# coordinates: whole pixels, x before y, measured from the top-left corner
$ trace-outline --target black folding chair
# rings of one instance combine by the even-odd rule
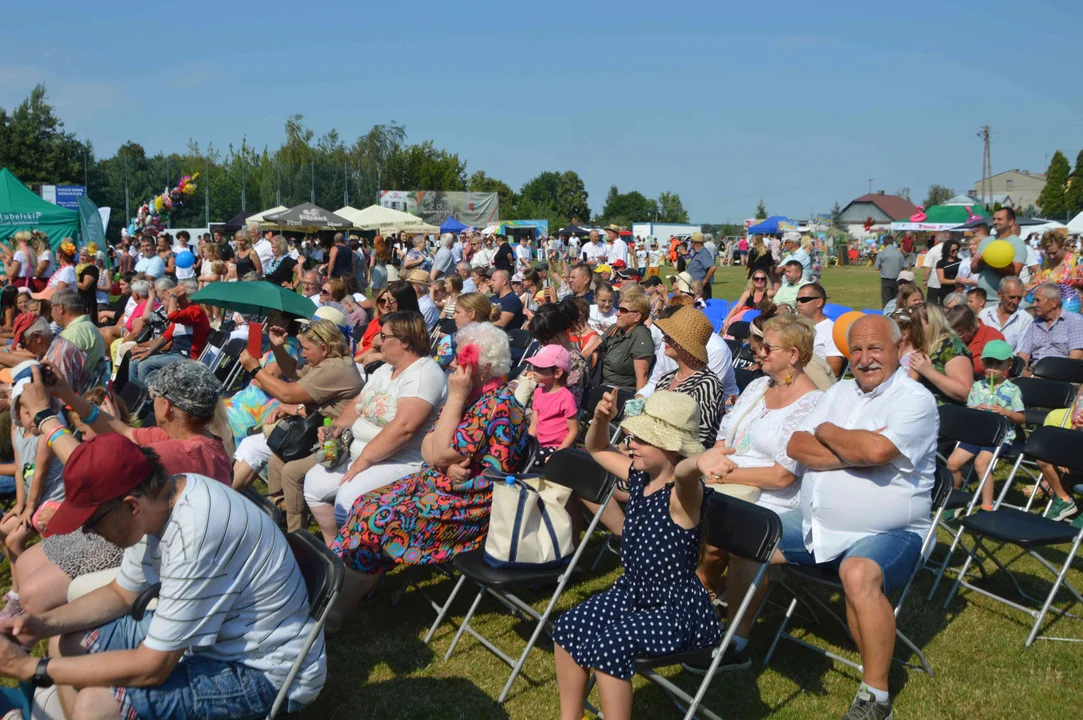
[[[446,318],[439,321],[437,326],[440,332],[445,335],[454,335],[458,330],[457,326],[453,318]]]
[[[153,403],[145,386],[133,379],[125,383],[118,393],[118,397],[123,401],[131,416],[139,420],[144,424],[147,417],[153,417]]]
[[[1045,357],[1035,363],[1032,369],[1034,376],[1045,379],[1067,382],[1078,384],[1083,383],[1083,360],[1060,357]]]
[[[507,332],[511,356],[514,365],[519,365],[525,357],[529,357],[528,353],[534,342],[533,337],[527,329],[508,329]]]
[[[244,369],[238,360],[241,353],[247,347],[247,340],[243,338],[235,338],[230,340],[222,347],[217,364],[211,368],[222,384],[223,392],[228,394],[233,385],[241,375]]]
[[[546,480],[570,488],[578,499],[599,506],[567,565],[556,567],[514,568],[495,568],[486,563],[482,549],[455,556],[452,565],[462,575],[433,627],[439,624],[464,581],[468,579],[479,585],[479,590],[445,655],[446,661],[453,653],[464,632],[468,632],[492,653],[513,668],[498,698],[498,702],[504,702],[529,653],[543,631],[551,634],[552,626],[549,618],[558,599],[575,571],[586,546],[611,498],[616,479],[593,461],[584,450],[566,449],[553,453],[541,474]],[[516,615],[525,615],[537,621],[533,633],[517,660],[506,654],[469,624],[481,601],[488,592]],[[556,582],[556,586],[543,612],[539,614],[532,606],[514,594],[519,588],[528,589]]]
[[[826,587],[842,593],[843,587],[837,572],[816,566],[801,566],[783,565],[781,584],[789,590],[794,597],[787,610],[785,617],[765,659],[765,664],[769,663],[780,639],[785,639],[861,671],[863,666],[785,632],[799,598],[821,609],[832,618],[849,634],[849,628],[844,618],[835,613],[830,606],[804,587],[808,585]],[[921,557],[915,565],[907,582],[893,604],[893,613],[897,619],[914,579],[924,564],[923,559],[936,541],[936,532],[953,484],[952,474],[945,467],[938,465],[935,470],[934,485],[931,495],[932,522],[922,544]],[[935,675],[924,653],[898,628],[896,622],[896,637],[917,655],[920,665],[915,665],[897,658],[892,658],[909,668],[924,670],[929,676]]]
[[[290,688],[312,647],[322,634],[329,613],[344,583],[345,569],[340,559],[332,553],[326,545],[306,530],[297,530],[286,535],[286,539],[295,558],[305,582],[309,603],[309,617],[315,621],[300,651],[294,660],[267,717],[270,720],[276,717],[287,698]]]
[[[1025,409],[1024,413],[1026,426],[1042,427],[1046,417],[1053,410],[1071,408],[1076,394],[1076,389],[1070,382],[1038,378],[1028,378],[1023,377],[1012,380],[1020,389]],[[1022,469],[1034,483],[1029,499],[1023,509],[1029,512],[1040,493],[1042,479],[1033,460],[1027,460],[1021,451],[1015,458],[1015,463],[1005,484],[1005,489],[1013,482],[1017,473]],[[1067,423],[1070,413],[1066,413],[1064,422]],[[1052,503],[1051,494],[1047,506]]]
[[[1078,603],[1083,603],[1083,597],[1065,578],[1083,539],[1083,528],[1078,529],[1067,523],[1053,520],[1017,509],[1001,507],[992,512],[981,513],[962,519],[962,529],[974,538],[974,548],[965,548],[968,556],[944,605],[945,610],[962,586],[1023,612],[1035,619],[1024,645],[1028,648],[1038,636],[1045,617],[1050,611],[1069,617],[1080,618],[1051,606],[1062,583]],[[1032,432],[1025,445],[1025,452],[1029,457],[1077,472],[1083,471],[1083,456],[1079,453],[1079,432],[1060,428],[1042,427]],[[1055,581],[1044,601],[1024,592],[1014,575],[983,543],[986,538],[1021,547],[1055,576]],[[1040,610],[1014,602],[969,582],[966,578],[966,571],[972,561],[976,560],[980,549],[1009,579],[1020,597],[1038,605]],[[1057,567],[1037,552],[1038,548],[1071,543],[1071,547],[1061,567]],[[1041,637],[1048,640],[1079,641],[1073,638]]]
[[[765,579],[769,562],[775,551],[781,538],[782,528],[778,515],[769,510],[721,493],[712,493],[706,507],[708,539],[709,544],[726,551],[730,554],[760,563],[761,567],[744,597],[731,599],[740,602],[733,621],[715,646],[661,656],[636,658],[636,672],[652,683],[660,687],[677,707],[685,712],[685,720],[701,715],[712,720],[720,720],[716,714],[701,704],[710,684],[743,616],[747,613],[758,588]],[[709,665],[693,697],[669,679],[657,673],[658,669],[682,664]]]
[[[732,322],[726,332],[731,337],[742,341],[747,340],[750,334],[750,323],[747,321]]]
[[[276,526],[283,527],[285,523],[285,517],[281,509],[253,486],[249,486],[239,491],[244,497],[254,504],[262,511],[272,519]]]
[[[949,494],[945,510],[953,511],[965,508],[964,515],[971,514],[980,501],[985,483],[991,482],[1004,440],[1010,429],[1010,423],[1006,418],[995,413],[948,404],[939,407],[939,439],[955,443],[953,449],[963,443],[996,448],[986,473],[980,478],[976,489],[971,496],[964,488],[955,489],[949,483]],[[932,599],[961,539],[961,530],[954,529],[939,517],[940,527],[950,534],[953,539],[946,557],[936,572],[936,577],[927,599]],[[973,466],[968,473],[967,478],[973,473]]]
[[[207,339],[206,343],[197,360],[210,368],[209,359],[217,356],[217,352],[229,340],[229,335],[219,330],[212,330]]]
[[[735,379],[740,392],[744,392],[748,385],[753,381],[765,375],[762,371],[745,369],[746,368],[734,368]]]

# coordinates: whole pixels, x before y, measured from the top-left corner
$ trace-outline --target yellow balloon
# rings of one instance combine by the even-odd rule
[[[986,247],[982,254],[983,261],[991,267],[1000,269],[1008,266],[1013,262],[1015,253],[1011,244],[1005,240],[995,240]]]

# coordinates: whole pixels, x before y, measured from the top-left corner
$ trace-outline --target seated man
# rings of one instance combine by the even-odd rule
[[[1022,338],[1014,349],[1027,365],[1023,375],[1030,376],[1032,367],[1044,357],[1055,357],[1077,359],[1083,359],[1083,318],[1079,314],[1065,310],[1059,288],[1053,284],[1042,284],[1033,290],[1035,314],[1035,319],[1027,328]]]
[[[166,316],[170,324],[162,336],[136,346],[130,352],[129,377],[145,385],[150,374],[166,366],[187,358],[198,359],[210,333],[209,320],[201,305],[189,303],[188,298],[199,289],[196,279],[184,279],[174,288],[165,292],[162,299],[166,307]],[[157,355],[151,355],[157,350],[162,351]]]
[[[782,515],[783,536],[771,564],[821,565],[837,571],[843,586],[850,630],[863,660],[863,683],[846,718],[881,720],[892,717],[887,680],[895,643],[895,616],[887,595],[903,587],[921,559],[921,544],[930,527],[931,495],[934,480],[938,411],[933,396],[899,369],[900,331],[893,321],[884,316],[869,315],[856,321],[849,329],[850,363],[856,379],[841,381],[832,387],[791,436],[786,453],[803,467],[799,509]],[[747,664],[747,638],[765,586],[737,628],[733,644],[722,661],[723,667]],[[731,559],[733,598],[743,597],[758,569],[753,562]],[[732,465],[718,450],[710,450],[701,458],[700,468],[705,474],[724,476]]]
[[[0,622],[0,631],[27,646],[50,636],[49,658],[32,658],[7,637],[0,638],[0,673],[44,688],[56,683],[66,717],[153,717],[186,718],[207,717],[210,706],[223,717],[261,717],[267,714],[313,624],[303,577],[284,536],[264,512],[221,483],[198,474],[168,475],[155,453],[117,434],[103,434],[81,444],[69,455],[64,474],[66,497],[48,524],[52,533],[93,532],[127,549],[117,580],[68,604],[36,616],[25,614]],[[286,712],[295,712],[311,702],[321,690],[326,674],[325,641],[318,637],[290,689]],[[140,592],[160,581],[157,609],[137,621],[129,614]]]
[[[773,298],[773,302],[777,305],[788,305],[791,309],[796,306],[799,289],[809,283],[802,278],[803,265],[796,259],[789,259],[782,267],[782,280]]]
[[[65,289],[54,294],[51,305],[52,319],[62,328],[61,337],[77,347],[86,354],[86,370],[88,378],[92,381],[101,378],[106,351],[105,343],[98,329],[87,314],[84,300],[77,292]]]

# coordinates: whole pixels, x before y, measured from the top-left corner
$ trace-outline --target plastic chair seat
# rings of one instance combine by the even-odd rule
[[[842,583],[837,571],[828,567],[814,566],[784,565],[782,572],[795,576],[804,582],[809,582],[838,589],[842,589]]]
[[[1025,422],[1030,425],[1041,426],[1044,424],[1046,418],[1051,411],[1047,409],[1025,409],[1024,414]]]
[[[496,589],[527,586],[556,582],[566,568],[565,564],[549,567],[503,568],[493,567],[486,562],[483,550],[479,549],[457,555],[453,561],[454,568],[469,579],[481,585]]]
[[[635,658],[636,671],[647,670],[684,664],[689,664],[695,666],[705,666],[710,664],[715,645],[665,655]]]
[[[1080,531],[1068,523],[1052,520],[1024,511],[1007,508],[1002,508],[991,512],[981,512],[964,518],[961,523],[964,528],[972,533],[1012,543],[1022,547],[1055,545],[1072,542]]]
[[[972,495],[959,489],[952,489],[946,504],[945,509],[950,510],[962,509],[968,506]]]

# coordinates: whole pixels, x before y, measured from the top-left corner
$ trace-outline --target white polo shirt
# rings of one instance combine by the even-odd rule
[[[932,394],[901,369],[870,393],[864,393],[855,380],[843,380],[831,387],[817,406],[796,430],[813,433],[821,423],[830,422],[844,429],[880,432],[894,444],[900,453],[886,465],[822,471],[805,470],[801,482],[801,505],[805,546],[820,563],[833,560],[861,539],[894,530],[904,529],[924,537],[930,527],[931,493],[935,478],[935,456],[939,422],[937,406]]]
[[[627,267],[628,261],[628,245],[621,239],[619,238],[612,243],[607,245],[607,257],[610,264],[619,260],[623,260]]]
[[[939,277],[936,271],[936,265],[941,260],[944,247],[944,243],[938,243],[926,253],[923,265],[923,267],[930,269],[927,285],[930,288],[934,288],[938,289],[941,287]]]
[[[815,325],[814,354],[826,360],[833,357],[844,357],[842,353],[838,350],[833,338],[833,332],[834,322],[829,317]]]
[[[594,259],[598,264],[607,263],[608,252],[605,243],[596,243],[588,242],[583,245],[582,255],[584,262],[588,262]]]
[[[1003,334],[1006,341],[1011,345],[1013,352],[1016,352],[1028,328],[1033,324],[1034,320],[1032,316],[1021,308],[1011,315],[1004,324],[1001,324],[998,313],[998,305],[992,305],[982,310],[978,317],[985,324],[997,330]]]

